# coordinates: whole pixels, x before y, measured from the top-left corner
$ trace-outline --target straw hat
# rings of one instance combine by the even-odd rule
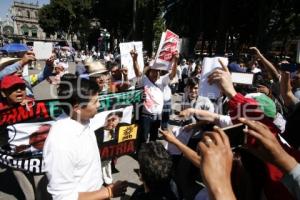
[[[7,66],[12,64],[22,59],[19,58],[5,57],[4,57],[0,59],[0,70],[2,70]]]
[[[104,73],[108,72],[107,67],[106,69],[105,65],[98,61],[93,61],[95,62],[89,62],[85,64],[85,66],[87,69],[88,74],[90,77],[94,77]]]

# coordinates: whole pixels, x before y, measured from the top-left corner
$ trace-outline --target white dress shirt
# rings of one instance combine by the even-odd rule
[[[68,117],[67,118],[56,121],[51,128],[45,143],[43,151],[45,170],[49,183],[47,188],[49,193],[51,194],[54,200],[78,200],[78,192],[87,192],[99,190],[103,184],[101,168],[101,163],[99,151],[97,144],[95,135],[88,124],[84,125]]]

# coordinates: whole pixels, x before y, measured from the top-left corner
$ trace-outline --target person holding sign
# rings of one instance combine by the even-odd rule
[[[46,140],[44,147],[43,155],[45,163],[45,171],[49,181],[48,190],[54,200],[61,199],[59,200],[108,199],[114,197],[120,196],[125,194],[127,186],[127,182],[119,181],[106,187],[102,187],[103,181],[100,156],[96,138],[94,132],[90,126],[90,119],[96,115],[99,106],[98,91],[97,85],[93,82],[83,79],[70,80],[69,87],[62,87],[59,91],[59,96],[64,110],[68,116],[55,122],[52,127]]]
[[[146,142],[150,133],[150,141],[155,141],[158,136],[158,129],[160,126],[160,120],[161,116],[160,116],[163,111],[164,99],[164,89],[169,83],[172,78],[175,77],[176,73],[178,57],[179,57],[178,53],[173,54],[171,72],[167,74],[160,78],[160,74],[161,70],[168,70],[165,68],[158,68],[154,65],[149,66],[145,71],[143,75],[140,70],[139,66],[137,62],[137,54],[134,50],[130,53],[133,59],[134,66],[134,70],[137,77],[141,78],[141,84],[144,88],[145,98],[142,109],[141,108],[140,120],[141,124],[140,125],[139,135],[140,139],[140,143]]]
[[[9,75],[4,77],[1,81],[0,87],[1,91],[2,101],[0,101],[0,111],[13,107],[22,106],[26,107],[27,112],[28,111],[32,110],[32,106],[34,105],[34,99],[27,96],[25,91],[26,87],[25,81],[20,77],[16,75]],[[18,170],[12,170],[13,173],[26,199],[47,199],[47,196],[45,180],[46,180],[44,175],[39,175],[27,174],[22,171]],[[20,146],[16,146],[13,150],[18,153],[22,149],[23,149],[22,145]],[[41,135],[37,134],[31,137],[34,140]],[[4,141],[7,142],[9,141]]]

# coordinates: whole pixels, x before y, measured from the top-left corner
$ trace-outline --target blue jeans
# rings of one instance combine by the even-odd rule
[[[160,126],[160,120],[158,115],[143,114],[143,112],[141,115],[139,127],[140,128],[139,133],[140,140],[140,144],[146,142],[148,138],[149,133],[150,135],[150,141],[155,141],[158,137],[158,130]]]
[[[167,101],[165,101],[163,107],[162,117],[161,124],[161,128],[164,130],[168,128],[168,123],[170,118],[171,108],[171,100]]]

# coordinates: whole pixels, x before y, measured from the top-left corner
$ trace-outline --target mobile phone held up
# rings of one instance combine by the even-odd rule
[[[299,68],[299,64],[293,63],[294,64],[287,63],[283,63],[279,65],[279,69],[282,71],[294,72],[298,70]]]
[[[243,146],[244,145],[247,143],[247,136],[243,131],[246,127],[246,125],[245,125],[241,123],[235,125],[223,128],[222,129],[228,137],[230,142],[230,145],[232,149]]]

